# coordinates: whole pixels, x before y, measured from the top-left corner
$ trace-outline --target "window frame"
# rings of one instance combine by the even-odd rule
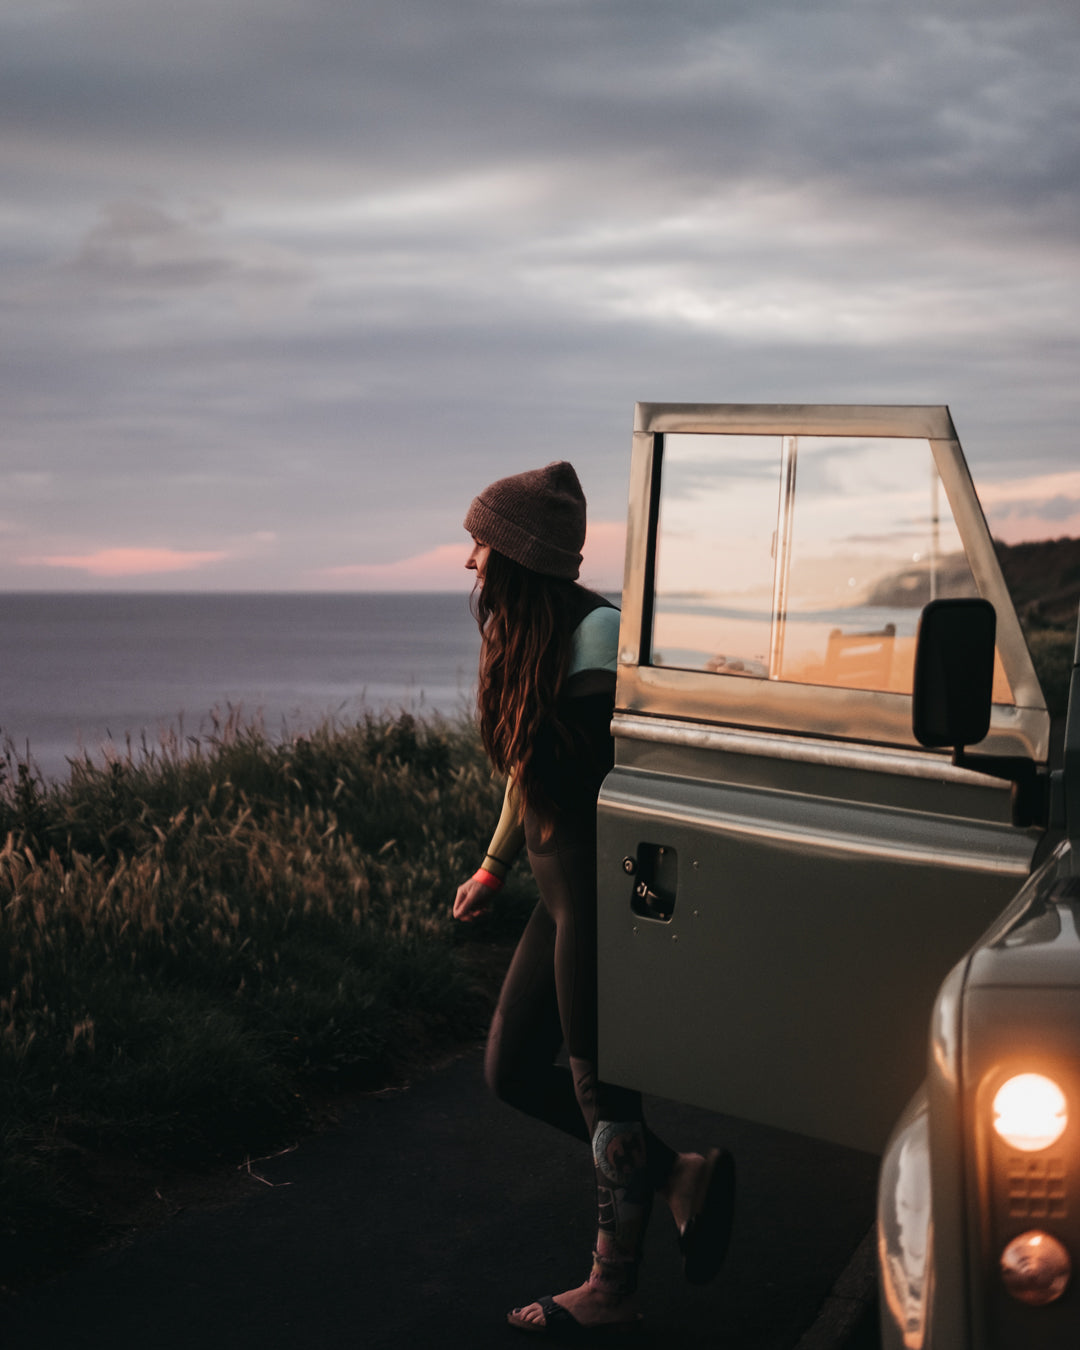
[[[615,725],[616,736],[620,714],[662,718],[919,749],[911,730],[911,695],[758,679],[649,664],[664,435],[671,433],[921,438],[928,442],[980,595],[990,600],[996,609],[998,649],[1016,704],[994,706],[990,732],[979,748],[984,753],[1021,754],[1043,762],[1048,754],[1049,716],[948,408],[911,406],[675,404],[638,403],[635,414]]]

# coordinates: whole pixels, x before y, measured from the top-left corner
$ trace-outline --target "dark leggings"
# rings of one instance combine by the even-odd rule
[[[643,1121],[640,1093],[597,1080],[597,957],[595,821],[577,828],[562,818],[546,841],[536,821],[528,813],[525,821],[529,858],[541,897],[518,944],[504,982],[488,1038],[484,1068],[489,1087],[500,1099],[588,1144],[598,1121]],[[654,1189],[664,1186],[677,1156],[661,1139],[645,1128],[648,1177]],[[563,1042],[571,1060],[570,1070],[553,1063]]]

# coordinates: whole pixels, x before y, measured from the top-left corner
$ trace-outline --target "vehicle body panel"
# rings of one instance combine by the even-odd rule
[[[938,964],[919,961],[927,930],[935,931],[935,953],[947,969],[1000,910],[1027,872],[1031,847],[1000,824],[962,822],[855,799],[844,770],[820,769],[815,793],[750,786],[745,772],[784,766],[742,758],[743,781],[729,782],[643,773],[621,764],[604,786],[604,831],[597,872],[621,892],[623,916],[605,923],[601,944],[605,1015],[618,1019],[619,1038],[606,1034],[602,1073],[611,1081],[643,1084],[656,1093],[877,1152],[924,1069],[926,1019],[942,974]],[[665,923],[635,913],[622,858],[637,855],[643,842],[674,849],[679,867],[677,906]],[[669,1018],[677,1007],[678,1043],[673,1047]],[[948,873],[948,904],[941,902],[942,869]],[[913,1006],[919,1016],[903,1022],[897,1012]],[[645,981],[651,999],[636,996]],[[658,1024],[656,1003],[667,1011]]]
[[[889,676],[832,675],[822,663],[794,668],[789,657],[808,632],[845,629],[843,603],[795,608],[799,578],[788,575],[792,557],[821,572],[837,558],[812,558],[798,531],[821,501],[820,483],[856,460],[870,477],[891,458],[924,455],[934,485],[945,493],[971,585],[996,605],[1002,689],[982,751],[1046,760],[1049,720],[947,409],[639,405],[635,428],[615,719],[616,761],[599,804],[600,1070],[608,1080],[877,1152],[925,1071],[926,1028],[941,980],[1007,903],[1028,871],[1038,832],[1013,826],[1008,784],[952,765],[946,753],[923,750],[914,739],[903,664],[913,650],[914,608],[901,606],[881,632],[852,632],[850,642],[889,651]],[[710,538],[680,542],[686,500],[702,494],[701,521],[725,504],[708,483],[723,474],[726,449],[738,457],[746,501],[764,519],[770,506],[756,491],[778,500],[771,552],[757,566],[774,571],[771,601],[742,609],[708,576],[705,594],[665,581],[675,558],[707,557]],[[704,632],[714,625],[763,634],[754,657],[710,659]],[[676,463],[674,504],[665,495],[665,439]],[[864,598],[847,629],[883,608]],[[851,557],[866,549],[853,518]],[[766,441],[778,440],[777,474]]]
[[[998,1085],[1013,1072],[1047,1072],[1080,1101],[1080,939],[1080,878],[1074,846],[1064,841],[942,983],[932,1016],[926,1079],[897,1125],[885,1151],[879,1177],[877,1226],[883,1350],[989,1350],[993,1347],[1055,1347],[1076,1344],[1080,1333],[1080,1297],[1074,1287],[1049,1307],[1028,1307],[1008,1297],[997,1274],[998,1255],[1008,1241],[1025,1230],[1048,1226],[1075,1251],[1080,1250],[1080,1213],[1076,1205],[1077,1124],[1046,1153],[1017,1154],[993,1134],[990,1101]]]

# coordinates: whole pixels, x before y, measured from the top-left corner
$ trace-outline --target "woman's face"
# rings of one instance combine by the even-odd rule
[[[483,544],[474,537],[472,549],[467,558],[465,564],[466,569],[476,572],[478,581],[482,586],[484,579],[484,570],[491,551],[490,546]]]

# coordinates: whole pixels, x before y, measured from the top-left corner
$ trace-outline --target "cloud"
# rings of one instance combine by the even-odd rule
[[[178,288],[207,287],[226,282],[257,286],[295,282],[305,275],[305,270],[287,250],[248,236],[237,236],[221,229],[221,211],[206,203],[187,208],[186,217],[151,201],[128,199],[106,203],[101,209],[99,221],[86,234],[77,251],[65,268],[69,275],[110,285],[136,286],[157,291]]]
[[[626,542],[626,520],[611,521],[593,520],[588,524],[586,541],[582,551],[583,557],[580,581],[591,588],[603,591],[622,591]]]
[[[1016,543],[1028,540],[1068,536],[1080,537],[1080,471],[1065,471],[1052,474],[988,483],[980,487],[979,494],[994,536],[1008,543]]]
[[[311,570],[310,576],[317,583],[329,583],[336,588],[344,587],[359,590],[417,591],[469,591],[475,578],[474,574],[465,570],[464,563],[468,551],[464,543],[442,545],[418,555],[383,563],[364,563],[340,565]]]
[[[332,576],[340,558],[399,558],[404,541],[449,539],[477,485],[559,455],[577,464],[598,522],[624,511],[633,401],[950,403],[977,480],[1054,471],[1075,455],[1080,259],[1075,224],[1080,206],[1080,13],[1056,0],[909,0],[730,2],[615,0],[376,0],[361,6],[334,0],[196,0],[183,8],[139,0],[91,0],[5,8],[0,15],[0,173],[0,382],[7,472],[42,477],[7,513],[56,557],[93,517],[97,540],[126,537],[131,519],[167,520],[167,536],[209,548],[268,528],[279,541],[263,567],[232,556],[214,582],[283,588],[301,585],[442,585],[440,565],[356,562],[386,571]],[[1069,529],[1072,491],[1009,526]],[[0,585],[19,585],[19,573],[0,558]]]
[[[309,574],[315,583],[360,590],[419,591],[469,591],[476,577],[464,567],[468,546],[464,536],[461,543],[441,545],[417,555],[388,562],[347,564],[315,569]],[[623,521],[597,521],[589,524],[581,572],[582,583],[601,590],[621,590],[624,564],[626,527]]]
[[[80,570],[94,577],[134,577],[158,574],[191,571],[226,560],[230,555],[223,551],[189,551],[161,548],[133,548],[113,547],[82,555],[50,555],[31,557],[23,557],[18,560],[21,566],[39,566]]]

